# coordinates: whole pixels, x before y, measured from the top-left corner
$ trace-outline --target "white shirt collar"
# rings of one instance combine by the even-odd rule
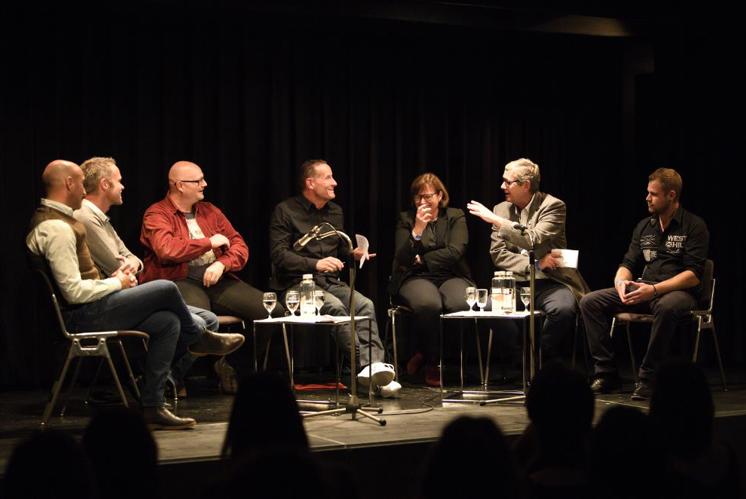
[[[43,205],[61,212],[66,215],[73,217],[74,210],[69,206],[63,203],[47,199],[48,198],[41,198],[41,204]]]
[[[82,203],[85,206],[98,218],[103,222],[109,221],[109,217],[97,206],[92,202],[85,198]]]

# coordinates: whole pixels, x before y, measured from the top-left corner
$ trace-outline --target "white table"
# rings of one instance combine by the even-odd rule
[[[294,332],[293,325],[335,327],[350,324],[352,320],[350,316],[333,316],[329,315],[311,316],[303,316],[289,315],[287,316],[262,319],[253,321],[253,334],[256,339],[256,325],[281,325],[291,389],[295,395],[293,344]],[[341,368],[338,338],[335,338],[336,384],[334,406],[339,407],[339,387],[341,383]],[[368,330],[371,331],[371,316],[355,316],[355,322],[368,321]],[[372,406],[372,392],[369,384],[369,401]],[[301,403],[318,404],[318,401],[297,401]],[[290,325],[290,341],[288,341],[287,326]],[[356,375],[355,368],[351,367],[351,376]]]
[[[482,405],[493,402],[503,402],[514,401],[524,398],[527,391],[528,383],[533,372],[538,353],[537,342],[530,337],[527,326],[530,319],[530,313],[526,311],[515,311],[508,313],[501,311],[486,311],[482,312],[468,311],[460,311],[441,315],[440,328],[440,382],[441,402],[446,403],[478,403]],[[521,321],[523,342],[522,375],[522,390],[489,390],[488,384],[491,349],[493,332],[490,327],[487,356],[484,367],[482,363],[481,347],[479,339],[478,324],[479,320],[504,320]],[[473,321],[477,339],[477,348],[481,386],[481,390],[464,390],[464,368],[463,327],[460,331],[460,390],[446,394],[443,387],[443,330],[444,321]],[[535,310],[534,319],[540,319],[544,313]]]

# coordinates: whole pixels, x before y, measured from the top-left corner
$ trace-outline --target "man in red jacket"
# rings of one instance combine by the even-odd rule
[[[176,283],[187,304],[211,310],[219,315],[236,315],[248,321],[267,317],[262,302],[262,292],[243,281],[236,274],[248,262],[249,250],[243,238],[234,228],[219,208],[204,200],[204,191],[207,186],[202,170],[197,164],[180,160],[172,166],[168,174],[169,189],[165,198],[149,207],[144,215],[140,239],[145,248],[144,267],[140,280],[145,282],[156,279],[169,279]],[[224,390],[231,391],[235,385],[226,373],[231,366],[240,376],[251,365],[246,346],[227,358],[229,368],[222,364],[216,364]],[[273,315],[283,315],[284,311],[278,302]]]

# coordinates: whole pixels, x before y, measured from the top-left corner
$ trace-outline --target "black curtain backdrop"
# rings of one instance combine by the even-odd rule
[[[684,177],[683,205],[707,219],[718,280],[717,323],[730,367],[743,359],[743,264],[728,241],[745,229],[733,172],[744,165],[736,149],[743,127],[743,33],[702,28],[688,20],[667,24],[643,40],[546,34],[333,16],[259,13],[248,8],[186,7],[152,1],[116,10],[3,7],[0,38],[0,165],[4,177],[0,202],[5,224],[0,281],[0,387],[9,388],[44,386],[57,371],[45,299],[24,263],[24,239],[29,218],[41,195],[40,174],[46,164],[57,157],[79,162],[93,155],[114,156],[123,173],[125,205],[111,209],[112,222],[133,252],[143,253],[138,241],[142,212],[166,193],[166,171],[175,160],[189,159],[201,165],[208,181],[207,199],[221,207],[250,245],[251,255],[242,277],[262,289],[269,278],[268,218],[275,204],[296,192],[296,168],[305,159],[323,157],[331,164],[338,182],[337,201],[345,209],[347,232],[365,234],[379,256],[359,273],[359,289],[377,302],[380,320],[384,321],[396,214],[408,206],[408,185],[417,174],[430,170],[441,176],[451,193],[451,205],[464,208],[471,198],[490,206],[503,199],[499,186],[504,163],[526,156],[542,166],[542,189],[567,201],[569,247],[581,249],[581,271],[593,288],[608,286],[636,222],[646,215],[644,198],[648,174],[659,165],[677,168]],[[471,217],[469,259],[477,283],[486,287],[493,272],[488,254],[490,227]]]

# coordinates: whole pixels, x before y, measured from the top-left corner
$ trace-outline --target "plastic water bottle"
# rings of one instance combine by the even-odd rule
[[[312,274],[304,274],[300,286],[300,308],[301,316],[315,316],[316,309],[315,306],[314,297],[315,285]]]

